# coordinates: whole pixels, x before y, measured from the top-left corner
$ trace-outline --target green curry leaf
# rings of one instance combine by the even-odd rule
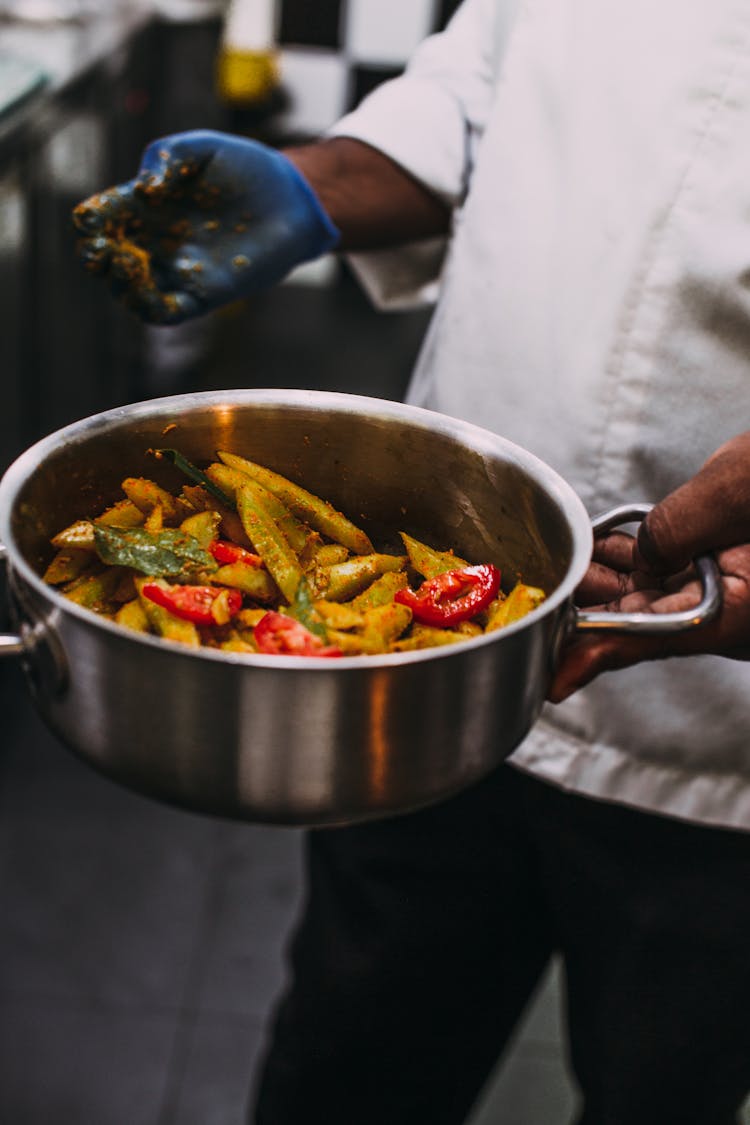
[[[314,610],[312,593],[308,582],[304,575],[299,582],[291,609],[291,615],[312,633],[327,642],[328,636],[325,626],[316,615]]]
[[[153,451],[156,456],[168,459],[191,480],[205,488],[211,495],[223,505],[231,510],[237,508],[234,500],[229,496],[202,471],[196,466],[178,450],[171,448],[161,448]]]
[[[195,569],[215,570],[218,566],[211,555],[205,551],[194,537],[178,529],[167,529],[157,532],[149,532],[142,528],[121,529],[96,523],[94,527],[95,548],[101,560],[108,565],[128,566],[148,576],[176,576]]]

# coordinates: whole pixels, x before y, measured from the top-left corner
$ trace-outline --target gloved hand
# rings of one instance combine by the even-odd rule
[[[306,181],[289,160],[278,151],[251,140],[211,131],[191,131],[152,141],[143,154],[140,170],[134,179],[88,198],[74,209],[73,222],[82,235],[78,251],[88,271],[108,278],[115,293],[146,322],[174,325],[280,281],[293,267],[335,248],[340,236]]]

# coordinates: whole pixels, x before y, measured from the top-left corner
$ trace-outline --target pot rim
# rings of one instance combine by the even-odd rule
[[[4,547],[10,566],[37,594],[90,628],[101,628],[118,638],[190,658],[251,667],[325,672],[384,668],[438,660],[490,645],[554,613],[572,594],[588,567],[594,538],[590,518],[578,494],[566,480],[537,456],[500,435],[476,425],[433,410],[390,400],[341,392],[276,388],[254,388],[196,392],[153,398],[99,412],[69,424],[39,439],[14,460],[0,479],[0,544]],[[404,421],[416,427],[444,434],[481,453],[510,455],[559,506],[570,526],[573,550],[565,577],[542,603],[523,618],[492,633],[448,645],[400,653],[338,657],[334,662],[312,657],[284,656],[236,653],[190,646],[129,630],[70,601],[54,587],[46,583],[27,562],[12,539],[11,516],[17,496],[28,479],[61,444],[81,442],[101,432],[145,418],[174,415],[197,409],[222,409],[252,405],[309,408]]]

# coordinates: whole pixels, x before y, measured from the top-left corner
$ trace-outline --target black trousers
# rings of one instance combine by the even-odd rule
[[[563,956],[571,1065],[585,1103],[578,1125],[731,1125],[750,1086],[750,835],[696,826],[570,795],[506,766],[470,791],[431,809],[380,823],[311,833],[308,840],[308,900],[292,946],[292,986],[280,1005],[252,1120],[259,1125],[462,1125],[553,951]]]

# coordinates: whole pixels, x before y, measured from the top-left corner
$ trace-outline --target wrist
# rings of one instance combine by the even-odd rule
[[[311,231],[314,257],[339,249],[341,241],[341,232],[335,222],[309,177],[305,175],[295,160],[291,159],[289,152],[278,152],[276,157],[285,161],[288,175],[295,183],[295,192],[305,200],[308,217],[311,221]]]
[[[306,181],[321,207],[341,234],[338,249],[346,251],[386,248],[447,233],[450,220],[450,209],[437,197],[384,154],[364,143],[351,138],[337,137],[311,144],[285,149],[284,154]]]

